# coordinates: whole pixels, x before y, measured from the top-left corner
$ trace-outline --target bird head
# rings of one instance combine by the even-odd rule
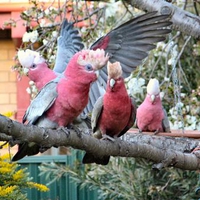
[[[121,62],[117,62],[111,63],[108,61],[107,67],[108,75],[108,79],[110,88],[113,88],[116,83],[118,79],[122,77],[122,69],[120,63]]]
[[[79,77],[79,80],[87,79],[87,78],[92,80],[92,82],[96,80],[98,75],[98,70],[105,66],[110,56],[106,55],[104,50],[96,49],[98,50],[83,50],[75,54],[70,60],[66,69],[65,75],[68,77],[75,77],[78,79]],[[87,82],[86,80],[84,81]]]
[[[79,56],[78,57],[77,63],[81,65],[87,65],[88,63],[92,65],[93,70],[98,70],[102,68],[104,66],[105,66],[109,58],[109,56],[107,55],[105,55],[105,51],[102,49],[99,49],[95,50],[82,50]]]
[[[150,96],[150,99],[153,105],[153,102],[157,99],[155,98],[160,98],[159,94],[160,95],[159,81],[155,78],[154,79],[150,79],[150,80],[147,86],[147,95]]]
[[[36,70],[37,66],[41,64],[45,63],[45,59],[41,56],[40,55],[38,52],[27,49],[25,51],[23,50],[19,50],[18,53],[18,57],[19,61],[23,68],[25,74],[29,74],[29,70]],[[47,65],[46,66],[47,68]]]

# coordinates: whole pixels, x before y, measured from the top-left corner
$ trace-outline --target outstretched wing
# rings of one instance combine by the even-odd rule
[[[57,49],[55,65],[53,70],[58,73],[62,73],[65,70],[68,63],[72,56],[76,53],[83,49],[84,45],[83,45],[81,37],[79,35],[78,30],[75,29],[73,25],[73,23],[69,23],[66,18],[62,24],[60,35],[57,42]]]
[[[56,99],[58,95],[56,89],[57,82],[58,78],[52,81],[51,81],[44,86],[37,95],[32,101],[25,114],[23,118],[23,123],[25,123],[27,121],[28,124],[36,124],[39,118],[49,109]]]
[[[160,15],[156,16],[157,12],[150,12],[130,20],[127,22],[116,28],[95,42],[90,48],[96,50],[97,48],[104,49],[106,53],[108,53],[110,57],[109,61],[112,62],[119,61],[121,64],[124,78],[128,77],[132,71],[136,69],[137,66],[141,64],[143,60],[148,56],[149,51],[155,48],[155,43],[165,40],[166,35],[172,31],[166,27],[172,24],[172,22],[169,22],[169,15]],[[107,69],[103,68],[100,73],[100,76],[99,80],[101,84],[106,85],[107,79]]]

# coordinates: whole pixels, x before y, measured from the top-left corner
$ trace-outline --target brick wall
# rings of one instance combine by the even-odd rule
[[[0,40],[0,113],[4,113],[10,111],[17,111],[17,94],[16,77],[16,73],[12,71],[11,72],[11,67],[14,63],[13,58],[15,54],[15,47],[13,42],[10,38],[10,40]]]
[[[0,113],[3,114],[10,111],[15,112],[17,111],[17,92],[16,77],[16,73],[11,71],[11,67],[14,63],[13,58],[15,54],[15,47],[13,41],[8,39],[9,40],[0,40]],[[1,155],[5,153],[9,153],[7,148],[3,148],[0,152]],[[17,149],[17,145],[15,147],[11,149],[11,153],[15,153]],[[1,144],[4,142],[0,143]]]

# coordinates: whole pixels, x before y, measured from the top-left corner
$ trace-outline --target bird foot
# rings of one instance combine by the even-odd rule
[[[142,134],[142,130],[139,129],[138,132],[140,134]]]
[[[79,138],[83,137],[82,136],[80,129],[75,125],[74,124],[70,124],[69,127],[74,130]]]
[[[115,141],[115,138],[111,137],[110,136],[106,134],[102,134],[102,140],[109,140],[113,142]]]
[[[195,154],[199,159],[200,157],[200,146],[198,146],[190,153]]]
[[[68,128],[63,126],[60,126],[60,128],[59,126],[57,130],[60,130],[62,131],[66,134],[67,138],[70,134],[70,132]]]
[[[200,146],[198,146],[190,153],[195,153],[195,152],[200,150]]]
[[[157,135],[159,133],[159,129],[157,129],[154,133],[153,135]]]

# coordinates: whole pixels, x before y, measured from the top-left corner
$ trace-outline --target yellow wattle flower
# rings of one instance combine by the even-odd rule
[[[11,194],[17,187],[18,186],[7,186],[9,187],[4,186],[0,186],[0,197],[5,197]]]
[[[46,186],[45,185],[32,182],[27,182],[28,186],[32,188],[35,188],[43,192],[45,192],[49,191],[49,188]]]
[[[7,168],[1,167],[0,170],[0,174],[7,174],[12,172],[12,168]]]
[[[12,117],[14,114],[15,113],[10,111],[2,114],[3,115],[7,117]]]
[[[24,176],[24,171],[21,169],[17,171],[17,172],[13,174],[13,180],[16,181],[17,181],[23,178]]]
[[[10,160],[10,154],[6,153],[8,154],[1,155],[0,157],[0,161],[3,160]]]

